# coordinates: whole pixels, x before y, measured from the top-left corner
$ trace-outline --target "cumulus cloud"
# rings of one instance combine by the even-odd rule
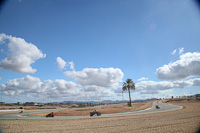
[[[182,54],[184,52],[184,48],[179,48],[179,54]]]
[[[35,99],[35,100],[40,99],[48,99],[69,100],[90,100],[90,98],[94,99],[96,98],[97,99],[103,97],[108,97],[115,96],[115,93],[110,90],[103,87],[92,85],[82,87],[74,82],[61,79],[57,79],[53,81],[51,80],[46,80],[42,82],[38,77],[35,77],[28,75],[27,76],[7,81],[5,84],[0,84],[0,89],[3,95],[5,96],[9,96],[13,97],[15,96],[22,97],[28,99],[31,97]]]
[[[176,49],[170,54],[174,55],[176,53]]]
[[[4,94],[9,95],[16,95],[29,92],[30,93],[37,93],[42,92],[41,85],[42,84],[39,78],[33,77],[28,75],[22,78],[19,78],[11,80],[5,83],[7,84],[3,85],[5,84],[1,84],[1,90]]]
[[[10,36],[5,34],[0,34],[0,43],[3,44],[7,44],[8,48],[7,57],[1,60],[0,64],[0,68],[1,67],[5,69],[9,69],[20,73],[34,73],[37,71],[31,67],[31,64],[35,63],[36,60],[46,57],[46,54],[43,54],[42,51],[37,48],[34,44],[26,42],[24,39]]]
[[[49,84],[48,89],[48,91],[46,91],[49,97],[53,98],[57,98],[61,97],[61,98],[65,97],[69,97],[78,96],[78,95],[80,92],[79,88],[78,90],[78,85],[75,83],[71,81],[66,81],[62,79],[57,79],[51,84]]]
[[[200,52],[192,52],[194,53],[189,52],[180,55],[180,59],[176,61],[163,66],[158,68],[156,71],[157,74],[159,79],[168,80],[180,80],[185,79],[190,77],[199,76],[200,76]]]
[[[104,87],[102,87],[94,85],[87,85],[89,86],[84,86],[84,91],[85,97],[89,98],[92,97],[97,97],[95,98],[104,97],[110,97],[110,96],[114,97],[116,94],[109,89],[107,89]]]
[[[74,62],[72,61],[70,62],[68,62],[68,63],[70,67],[70,69],[74,71],[75,70],[74,66]]]
[[[73,78],[78,81],[79,84],[83,86],[92,85],[94,85],[104,87],[115,87],[119,85],[118,81],[119,82],[122,82],[123,74],[123,72],[118,68],[86,68],[81,71],[66,71],[64,74],[69,77]]]
[[[157,82],[155,81],[143,81],[136,84],[137,91],[138,90],[163,90],[173,88],[173,83],[168,81]]]
[[[66,65],[70,67],[68,68],[74,71],[75,70],[74,66],[74,62],[72,61],[68,62],[64,61],[61,57],[57,57],[56,59],[57,63],[59,69],[65,69]]]
[[[141,78],[136,81],[139,81],[148,80],[148,78],[144,77]]]
[[[189,82],[192,83],[193,86],[200,86],[200,78],[193,78],[195,79],[190,79]]]
[[[184,48],[183,47],[178,49],[179,51],[179,55],[183,53],[184,52]],[[173,55],[176,54],[177,50],[176,48],[171,54]]]
[[[172,89],[176,89],[180,88],[178,89],[194,86],[200,86],[200,78],[193,78],[195,79],[191,79],[183,81],[173,81],[175,82],[167,81],[162,81],[158,82],[154,81],[143,81],[136,84],[136,89],[137,87],[136,91],[138,91],[142,93],[143,94],[154,94],[158,93],[157,94],[163,91],[169,90]]]
[[[200,78],[193,78],[195,79],[191,79],[183,81],[162,81],[158,82],[154,81],[142,81],[138,83],[135,84],[136,88],[136,90],[130,92],[133,92],[131,93],[140,92],[142,94],[148,94],[146,95],[151,94],[149,95],[157,94],[172,90],[173,89],[180,89],[188,87],[196,86],[200,86]],[[119,87],[115,90],[115,93],[122,93],[122,87],[121,86]]]
[[[62,79],[57,79],[53,81],[51,80],[46,80],[43,82],[38,78],[37,77],[33,77],[29,75],[26,76],[21,78],[19,78],[7,81],[6,84],[1,84],[0,87],[3,94],[10,96],[18,95],[22,95],[26,96],[27,94],[36,95],[41,95],[44,97],[51,97],[56,98],[61,97],[70,97],[70,96],[79,94],[79,88],[77,84],[71,81],[66,81]]]
[[[141,90],[141,94],[150,94],[148,95],[158,94],[159,92],[159,90],[150,90],[152,91],[146,90]]]
[[[64,69],[66,65],[66,63],[61,57],[57,57],[56,59],[57,63],[59,69]]]

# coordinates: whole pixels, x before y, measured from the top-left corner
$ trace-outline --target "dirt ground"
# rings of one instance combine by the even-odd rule
[[[111,118],[101,118],[89,119],[67,120],[59,120],[47,121],[43,120],[37,121],[21,121],[23,120],[17,121],[0,121],[1,126],[5,132],[10,133],[25,133],[29,132],[36,133],[67,133],[73,132],[88,133],[118,133],[124,132],[131,133],[142,133],[146,132],[151,133],[178,133],[176,132],[185,133],[197,133],[200,125],[200,101],[186,101],[178,102],[170,102],[173,104],[184,106],[184,109],[176,111],[167,112],[151,114],[132,116],[119,117]]]
[[[150,102],[142,102],[132,103],[132,107],[128,107],[127,104],[120,104],[104,106],[100,107],[90,108],[82,108],[69,110],[54,112],[55,116],[72,116],[89,115],[92,111],[96,110],[100,112],[102,113],[100,114],[105,114],[116,113],[132,111],[148,108],[150,106],[151,106],[153,101],[148,101]],[[40,114],[32,114],[35,116],[41,116],[45,117],[47,113],[44,113]]]

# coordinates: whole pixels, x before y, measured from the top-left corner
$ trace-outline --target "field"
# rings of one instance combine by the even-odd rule
[[[133,133],[131,132],[141,133],[145,132],[156,133],[172,132],[177,133],[177,132],[186,133],[194,133],[198,130],[200,122],[200,104],[199,100],[193,100],[189,101],[173,101],[168,103],[184,106],[184,109],[176,111],[167,112],[152,114],[141,115],[110,118],[99,118],[89,119],[67,120],[54,120],[48,121],[42,120],[28,121],[30,120],[23,121],[25,120],[7,121],[0,121],[2,129],[9,133],[17,132],[21,133],[29,132],[54,133],[79,132],[83,133],[94,132],[100,133],[105,132],[128,132]]]

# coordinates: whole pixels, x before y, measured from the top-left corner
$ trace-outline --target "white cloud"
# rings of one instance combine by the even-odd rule
[[[167,81],[162,81],[158,82],[154,81],[143,81],[136,84],[136,91],[138,91],[142,93],[143,94],[157,94],[162,92],[165,91],[172,89],[176,89],[180,88],[178,89],[194,86],[200,86],[200,78],[193,78],[195,79],[191,79],[184,81],[173,81],[175,82]]]
[[[179,48],[179,54],[182,54],[184,52],[184,48]]]
[[[69,66],[70,69],[74,71],[75,70],[74,66],[74,62],[73,61],[69,62],[64,61],[61,57],[57,57],[56,59],[57,63],[59,69],[65,69],[66,65]]]
[[[138,91],[141,90],[163,90],[173,88],[173,83],[168,81],[157,82],[153,81],[143,81],[138,83],[137,82],[136,87]]]
[[[3,94],[10,96],[18,95],[22,95],[25,96],[29,94],[30,96],[30,93],[33,97],[35,95],[36,100],[38,96],[39,95],[43,97],[50,97],[57,98],[70,97],[73,95],[78,95],[80,90],[77,84],[71,81],[66,81],[62,79],[57,79],[54,81],[50,80],[46,80],[43,82],[41,82],[39,78],[30,76],[31,75],[28,75],[24,77],[11,80],[10,80],[5,84],[1,84],[0,87]]]
[[[87,85],[89,86],[84,86],[84,94],[86,98],[92,98],[90,97],[95,98],[97,98],[95,99],[102,97],[110,97],[110,96],[114,97],[116,94],[109,89],[107,89],[104,87],[97,86],[93,85]]]
[[[183,53],[184,52],[184,48],[179,48],[179,55]],[[176,48],[171,54],[173,55],[176,54],[177,50]]]
[[[7,81],[5,85],[3,83],[0,87],[1,87],[1,91],[5,94],[10,95],[16,95],[24,93],[35,93],[42,92],[41,85],[42,84],[39,78],[33,77],[28,75],[22,78],[19,78]]]
[[[148,78],[144,77],[141,78],[136,81],[139,81],[148,80]]]
[[[168,80],[179,80],[184,79],[195,76],[200,76],[200,52],[192,52],[194,53],[189,52],[188,53],[182,54],[180,56],[180,60],[173,62],[158,68],[156,71],[157,74],[159,79]]]
[[[64,69],[66,65],[66,63],[61,57],[57,57],[56,59],[57,63],[59,69]]]
[[[5,34],[0,34],[0,43],[5,44],[7,44],[8,48],[7,57],[1,60],[0,64],[0,68],[1,67],[5,69],[9,69],[20,73],[34,73],[37,71],[31,67],[31,64],[35,63],[36,60],[46,57],[46,55],[41,52],[34,44],[26,42],[24,39],[15,37],[9,36]],[[5,42],[9,41],[8,42],[8,43]]]
[[[26,75],[28,76],[7,81],[5,84],[1,84],[0,86],[0,90],[4,96],[11,97],[13,98],[16,97],[20,98],[21,97],[24,99],[28,99],[32,98],[36,101],[39,99],[47,100],[48,99],[52,99],[60,101],[69,100],[90,100],[90,98],[97,100],[98,99],[108,97],[112,97],[116,95],[116,94],[109,89],[107,89],[104,87],[97,86],[93,85],[84,86],[84,87],[79,85],[74,82],[61,79],[57,79],[53,81],[51,80],[46,80],[42,82],[39,78],[30,76],[31,75]]]
[[[150,94],[148,95],[158,94],[159,92],[159,90],[150,90],[152,91],[146,90],[141,90],[141,94]]]
[[[176,49],[170,54],[174,55],[176,53]]]
[[[73,61],[69,62],[68,63],[70,67],[70,69],[74,71],[75,70]]]
[[[200,78],[193,78],[195,79],[190,79],[189,82],[192,83],[193,86],[200,86]]]
[[[115,87],[119,85],[118,81],[119,82],[122,82],[123,74],[123,72],[118,68],[86,68],[81,71],[66,71],[64,74],[69,77],[73,78],[78,81],[79,84],[83,86],[92,85],[94,85],[104,87]]]

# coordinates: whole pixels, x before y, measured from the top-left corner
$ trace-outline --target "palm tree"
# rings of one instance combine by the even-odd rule
[[[126,82],[123,82],[122,89],[124,91],[128,90],[129,94],[129,97],[130,101],[129,106],[133,106],[131,104],[131,99],[130,90],[135,90],[135,85],[133,81],[131,80],[133,79],[127,79]]]

